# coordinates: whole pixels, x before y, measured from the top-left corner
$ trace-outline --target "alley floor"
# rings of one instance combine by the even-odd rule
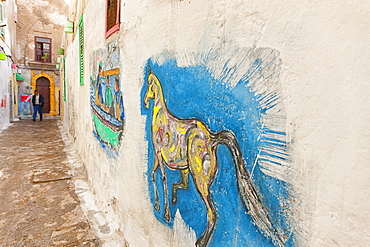
[[[91,226],[80,205],[80,199],[76,193],[73,173],[68,163],[65,148],[58,125],[58,119],[46,119],[34,122],[29,119],[23,119],[13,123],[0,133],[0,246],[102,246],[102,241],[94,234]]]

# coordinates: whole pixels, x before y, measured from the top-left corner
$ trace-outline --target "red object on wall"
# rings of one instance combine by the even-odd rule
[[[28,98],[30,96],[22,95],[20,99],[21,102],[25,102]]]
[[[4,95],[4,99],[2,99],[1,103],[1,107],[7,108],[6,107],[6,95]]]

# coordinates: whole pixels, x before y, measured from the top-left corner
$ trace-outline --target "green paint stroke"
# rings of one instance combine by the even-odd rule
[[[96,129],[97,132],[102,141],[103,141],[112,145],[112,146],[116,146],[119,144],[119,140],[120,132],[117,132],[117,133],[113,131],[109,128],[100,122],[100,121],[94,114],[94,121]]]

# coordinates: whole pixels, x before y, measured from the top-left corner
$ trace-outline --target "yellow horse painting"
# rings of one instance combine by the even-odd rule
[[[203,247],[207,245],[212,235],[217,219],[217,215],[210,194],[210,188],[217,173],[218,167],[216,152],[219,145],[223,145],[227,146],[233,157],[237,175],[237,181],[239,193],[246,208],[253,221],[265,234],[271,238],[275,245],[280,246],[284,246],[284,241],[280,233],[273,225],[264,206],[261,201],[251,179],[249,174],[244,165],[244,161],[242,155],[238,142],[233,132],[226,130],[221,131],[217,133],[212,133],[203,122],[198,119],[182,119],[175,116],[168,110],[166,104],[160,81],[151,70],[147,78],[148,86],[144,99],[145,108],[149,108],[151,98],[153,101],[151,131],[154,150],[154,164],[151,174],[155,196],[155,201],[154,208],[160,212],[160,207],[157,187],[155,179],[155,172],[160,168],[164,190],[165,201],[164,219],[169,222],[171,217],[169,209],[167,180],[166,177],[165,166],[172,170],[179,170],[181,173],[181,182],[172,184],[172,203],[177,204],[177,189],[187,190],[189,172],[194,181],[196,188],[204,203],[207,211],[207,224],[206,228],[195,244],[198,247]]]

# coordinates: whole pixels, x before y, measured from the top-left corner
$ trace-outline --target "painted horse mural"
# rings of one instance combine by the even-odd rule
[[[161,171],[164,190],[164,218],[168,223],[171,217],[170,215],[168,189],[165,167],[174,170],[180,171],[181,175],[181,181],[172,185],[172,203],[177,204],[177,193],[178,189],[185,190],[189,188],[189,172],[192,177],[198,193],[203,201],[207,211],[207,224],[206,228],[195,244],[198,247],[202,247],[207,246],[212,236],[217,220],[217,214],[210,193],[210,188],[216,176],[218,170],[217,149],[219,145],[224,145],[228,148],[232,155],[236,170],[237,183],[239,194],[247,211],[256,225],[278,246],[284,246],[284,240],[281,233],[275,228],[271,220],[265,207],[262,203],[248,172],[244,166],[244,162],[237,138],[232,131],[227,130],[223,130],[217,133],[212,133],[202,121],[196,118],[186,119],[179,118],[172,114],[167,108],[165,99],[160,81],[154,73],[150,70],[147,78],[148,87],[144,99],[145,108],[149,108],[151,98],[153,102],[151,132],[154,151],[154,165],[151,171],[151,176],[154,188],[155,200],[154,206],[155,210],[160,211],[159,195],[155,179],[155,174],[158,169]]]

